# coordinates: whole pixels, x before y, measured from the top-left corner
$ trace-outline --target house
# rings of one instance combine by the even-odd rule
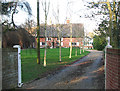
[[[60,42],[59,41],[58,35],[61,39],[61,47],[68,48],[69,48],[71,44],[70,41],[70,36],[71,34],[70,29],[70,25],[66,24],[63,24],[59,25],[59,31],[55,25],[47,25],[47,37],[46,39],[47,43],[47,47],[51,48],[55,48],[58,47]],[[83,41],[84,31],[83,24],[79,23],[76,23],[72,24],[72,43],[73,47],[78,47],[82,46],[81,47],[83,46],[83,42],[82,39]],[[45,47],[45,32],[44,25],[41,25],[40,28],[40,47],[43,48]],[[36,40],[37,42],[37,37]]]
[[[85,39],[85,46],[84,44],[85,49],[93,49],[93,38],[87,37]]]

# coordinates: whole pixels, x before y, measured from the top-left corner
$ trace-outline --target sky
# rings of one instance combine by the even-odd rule
[[[50,20],[52,20],[52,24],[56,24],[57,22],[57,20],[55,18],[58,7],[59,9],[59,23],[63,24],[66,23],[66,18],[71,20],[69,21],[72,23],[83,23],[84,25],[85,31],[88,32],[94,32],[92,31],[98,27],[97,25],[101,22],[100,18],[102,17],[100,16],[95,16],[95,17],[91,19],[92,18],[86,18],[85,15],[89,15],[93,14],[90,12],[94,11],[98,11],[93,9],[91,10],[90,10],[85,6],[83,5],[87,5],[87,1],[93,1],[93,0],[47,0],[47,5],[49,1],[50,1],[50,4],[47,21],[49,25],[50,24]],[[32,15],[31,19],[33,19],[36,23],[37,19],[37,0],[26,0],[30,5],[32,9]],[[25,12],[21,11],[17,14],[16,13],[14,20],[15,18],[15,23],[19,25],[20,24],[24,23],[25,21],[28,17],[28,16]],[[40,24],[43,23],[44,23],[45,19],[44,14],[45,16],[44,12],[42,2],[46,1],[44,0],[39,0],[40,4]],[[69,5],[68,3],[69,1]],[[95,1],[97,0],[94,0]]]

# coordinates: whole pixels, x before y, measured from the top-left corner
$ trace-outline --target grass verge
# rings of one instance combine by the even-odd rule
[[[52,71],[57,68],[63,65],[66,65],[71,63],[82,57],[87,55],[90,52],[86,51],[83,54],[83,51],[81,55],[80,52],[80,51],[78,48],[77,56],[75,56],[75,50],[77,49],[73,48],[72,53],[72,58],[69,58],[69,48],[63,48],[61,49],[62,55],[62,62],[59,62],[59,48],[55,48],[57,49],[47,49],[47,66],[45,67],[43,66],[44,50],[45,49],[40,49],[40,58],[41,64],[37,64],[37,53],[36,49],[26,49],[22,50],[21,54],[22,64],[22,79],[25,84],[27,82],[35,79],[41,77],[41,75],[42,75],[48,72],[48,71]]]

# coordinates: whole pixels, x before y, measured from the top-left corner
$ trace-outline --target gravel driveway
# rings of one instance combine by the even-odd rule
[[[54,75],[50,75],[41,79],[35,81],[27,84],[23,85],[22,89],[104,89],[104,73],[103,56],[103,52],[94,50],[90,50],[91,53],[89,54],[85,57],[84,57],[75,63],[71,65],[66,65],[67,67],[63,68],[65,69],[60,70],[55,74]]]

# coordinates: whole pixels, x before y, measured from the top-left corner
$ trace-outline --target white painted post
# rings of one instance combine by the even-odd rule
[[[20,52],[21,54],[21,49],[20,45],[16,45],[12,47],[14,48],[18,48],[18,87],[21,87],[23,83],[22,84],[21,73],[21,56]]]
[[[112,48],[112,46],[110,44],[110,37],[107,38],[108,41],[107,46],[105,48],[105,69],[104,67],[105,71],[105,91],[106,91],[106,58],[107,48]]]

